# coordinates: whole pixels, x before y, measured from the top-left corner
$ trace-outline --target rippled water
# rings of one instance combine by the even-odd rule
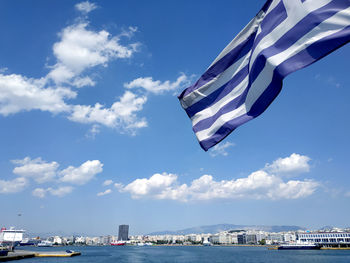
[[[49,251],[70,249],[82,252],[81,256],[69,258],[38,258],[26,259],[19,262],[28,263],[56,262],[63,263],[78,263],[95,262],[99,263],[116,262],[130,262],[134,263],[143,262],[155,262],[159,263],[174,262],[189,262],[193,263],[218,262],[237,262],[241,263],[252,262],[267,262],[271,263],[282,262],[325,263],[343,262],[350,263],[350,250],[319,250],[311,251],[305,250],[289,251],[269,250],[263,247],[222,247],[218,246],[208,247],[167,247],[163,246],[141,247],[132,246],[116,247],[92,247],[73,247],[51,248],[42,248],[39,250],[44,250]],[[25,250],[33,250],[35,249],[28,248]]]

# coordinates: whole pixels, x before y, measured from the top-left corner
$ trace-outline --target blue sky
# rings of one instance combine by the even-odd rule
[[[234,36],[244,27],[263,5],[263,1],[181,1],[41,1],[29,2],[10,0],[0,2],[0,30],[2,37],[0,44],[0,192],[1,209],[0,225],[8,227],[14,225],[25,228],[30,232],[77,232],[89,234],[116,234],[118,224],[130,224],[131,234],[143,234],[163,229],[173,230],[200,225],[222,223],[280,225],[299,225],[314,229],[326,225],[349,226],[350,212],[347,208],[350,198],[349,160],[350,154],[349,89],[350,81],[348,73],[350,52],[349,46],[345,46],[318,62],[287,77],[282,92],[263,115],[240,127],[215,148],[206,153],[201,149],[191,129],[191,124],[175,96],[196,80]]]

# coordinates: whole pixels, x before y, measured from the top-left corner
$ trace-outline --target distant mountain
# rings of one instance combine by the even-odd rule
[[[208,233],[212,233],[212,234],[224,231],[235,230],[260,230],[268,232],[281,232],[290,231],[305,230],[305,228],[304,227],[294,226],[277,226],[255,225],[244,225],[224,224],[219,224],[215,225],[209,225],[189,228],[181,230],[175,231],[164,231],[154,232],[147,235],[180,235],[193,234]]]
[[[63,231],[57,231],[55,232],[26,232],[26,235],[30,237],[39,237],[43,239],[53,236],[62,236],[66,237],[73,236],[83,236],[87,234],[77,233],[75,232],[71,233],[67,233]]]
[[[320,227],[319,231],[328,231],[333,229],[335,227],[331,226],[325,226],[321,228]]]

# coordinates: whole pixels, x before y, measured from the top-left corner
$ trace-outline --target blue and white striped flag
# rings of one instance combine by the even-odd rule
[[[350,41],[350,0],[268,0],[257,15],[232,41],[220,54],[196,83],[183,91],[179,96],[180,103],[192,121],[193,129],[203,149],[207,150],[222,140],[239,126],[264,112],[281,90],[283,78],[295,71],[309,65]]]

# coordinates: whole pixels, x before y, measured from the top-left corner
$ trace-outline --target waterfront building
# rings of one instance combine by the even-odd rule
[[[201,242],[202,240],[201,235],[195,234],[189,234],[191,235],[186,235],[186,240],[192,242]],[[174,238],[173,241],[174,243]]]
[[[62,238],[58,236],[55,236],[51,239],[54,239],[51,241],[55,244],[60,245],[62,244]]]
[[[257,244],[257,239],[256,234],[246,234],[246,244]]]
[[[231,234],[230,234],[226,232],[223,232],[219,234],[219,244],[232,244],[232,238]]]
[[[236,233],[232,233],[231,236],[231,240],[232,244],[238,244],[238,237],[237,239],[238,234]]]
[[[283,234],[279,233],[269,233],[267,239],[271,241],[272,245],[274,243],[282,243],[283,241]]]
[[[78,244],[85,244],[86,242],[86,238],[82,236],[79,236],[81,237],[78,237],[75,239],[75,243]]]
[[[295,242],[296,240],[296,235],[294,234],[289,233],[285,233],[284,235],[283,233],[283,241],[286,243]]]
[[[126,241],[128,240],[129,226],[130,225],[119,225],[118,240],[121,241],[121,240]]]
[[[255,231],[255,233],[254,233],[256,236],[257,242],[259,242],[264,239],[266,240],[266,238],[268,235],[268,233],[263,231]]]
[[[213,236],[212,234],[209,240],[211,243],[215,244],[219,244],[219,235],[218,234],[214,234]]]
[[[246,244],[246,234],[241,234],[237,235],[237,238],[238,244]]]
[[[302,242],[312,243],[316,243],[325,246],[341,246],[341,245],[349,247],[350,245],[350,233],[348,232],[311,232],[307,233],[304,233],[298,234],[298,239]]]

